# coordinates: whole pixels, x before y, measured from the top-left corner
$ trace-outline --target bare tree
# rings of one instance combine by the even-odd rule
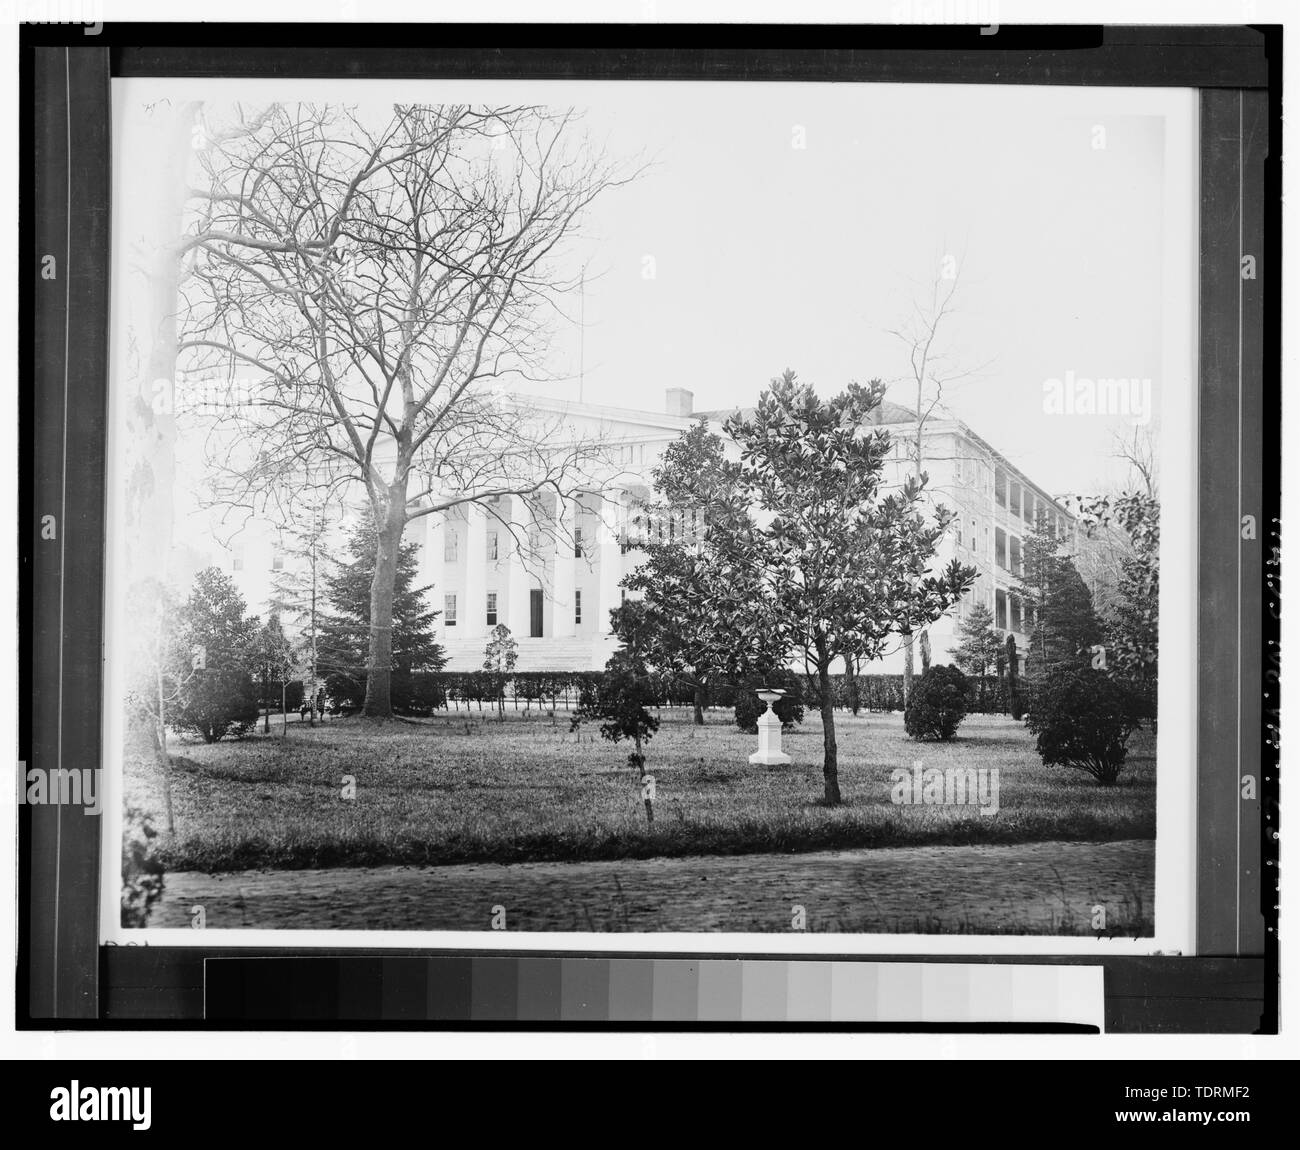
[[[406,524],[419,517],[502,496],[570,495],[597,485],[598,445],[578,438],[558,416],[543,418],[503,393],[504,380],[534,378],[563,294],[578,283],[557,271],[556,258],[597,195],[630,179],[578,136],[573,113],[533,107],[397,106],[378,115],[340,107],[275,105],[256,118],[256,129],[206,153],[206,185],[193,191],[199,204],[185,245],[195,253],[195,270],[183,294],[184,351],[195,376],[243,381],[234,401],[219,405],[206,434],[213,499],[258,514],[276,487],[293,489],[307,470],[363,489],[378,528],[371,602],[366,716],[390,716],[392,598],[398,554]]]
[[[945,418],[944,397],[960,385],[980,376],[987,364],[971,367],[954,354],[946,342],[960,281],[960,265],[954,257],[946,255],[929,287],[913,299],[910,312],[898,327],[888,330],[907,348],[909,371],[904,380],[911,393],[908,406],[914,417],[914,427],[911,435],[903,442],[914,480],[921,481],[925,475],[927,426],[934,418]],[[904,656],[904,703],[910,698],[915,672],[914,648],[916,636],[910,629],[902,632]],[[933,503],[934,488],[928,488],[926,499]]]

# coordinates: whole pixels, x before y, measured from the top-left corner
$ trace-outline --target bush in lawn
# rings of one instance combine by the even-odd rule
[[[620,649],[608,660],[605,671],[594,678],[586,677],[581,680],[579,703],[571,719],[571,730],[576,730],[587,721],[599,721],[601,737],[615,743],[624,740],[632,741],[634,749],[628,756],[629,765],[645,775],[645,745],[659,728],[659,720],[646,709],[653,704],[653,680],[635,654]]]
[[[1092,667],[1060,665],[1049,670],[1035,688],[1025,720],[1029,730],[1037,736],[1037,748],[1044,765],[1069,767],[1087,772],[1102,786],[1114,785],[1125,763],[1128,739],[1142,721],[1142,703],[1127,685]]]
[[[121,921],[122,927],[145,927],[153,904],[162,896],[164,884],[164,869],[158,857],[157,832],[153,824],[152,817],[138,808],[128,807],[124,813],[122,851]]]
[[[173,724],[179,731],[199,735],[206,743],[214,743],[229,734],[239,737],[256,726],[259,715],[258,691],[253,679],[246,671],[238,669],[212,669],[199,671],[187,685],[181,708],[174,714]]]
[[[781,722],[783,731],[792,731],[796,724],[802,723],[804,715],[803,684],[801,677],[793,672],[781,671],[762,676],[754,676],[746,679],[736,693],[734,711],[736,724],[741,730],[751,734],[757,734],[757,719],[767,710],[767,704],[758,698],[757,691],[761,686],[784,690],[786,695],[772,706]]]
[[[948,665],[933,665],[916,681],[904,712],[904,723],[907,734],[915,739],[951,740],[967,712],[970,694],[967,678],[958,668]]]

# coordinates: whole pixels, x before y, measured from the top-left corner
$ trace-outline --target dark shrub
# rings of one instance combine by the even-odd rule
[[[259,717],[258,689],[248,672],[237,669],[200,670],[186,687],[180,708],[170,720],[177,730],[202,737],[205,742],[214,743],[229,734],[239,737],[254,727]]]
[[[951,740],[967,712],[970,695],[969,685],[966,676],[955,666],[940,664],[933,665],[916,680],[904,714],[905,729],[908,735],[916,739]]]
[[[736,691],[734,710],[736,724],[743,731],[753,734],[757,734],[757,721],[768,705],[757,697],[756,691],[764,686],[785,690],[787,695],[773,705],[773,709],[782,723],[782,731],[792,731],[796,724],[802,723],[804,717],[803,684],[801,677],[793,672],[781,671],[762,676],[756,676],[745,680]]]
[[[393,672],[390,683],[390,698],[394,714],[426,716],[446,705],[446,690],[444,684],[444,673],[432,671]],[[368,678],[364,670],[355,673],[335,672],[325,677],[326,692],[334,711],[346,714],[361,710],[364,703]]]
[[[1053,668],[1036,684],[1025,721],[1030,731],[1037,735],[1037,749],[1045,766],[1057,765],[1086,771],[1101,785],[1114,785],[1125,762],[1129,737],[1140,724],[1143,710],[1141,701],[1128,686],[1091,667],[1061,665]]]
[[[162,896],[164,884],[164,868],[158,857],[158,833],[153,824],[152,817],[138,808],[129,807],[124,811],[122,852],[121,926],[126,927],[145,927],[153,904]]]

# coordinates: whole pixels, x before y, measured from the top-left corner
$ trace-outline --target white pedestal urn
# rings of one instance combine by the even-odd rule
[[[759,742],[759,749],[748,757],[751,764],[774,765],[790,763],[791,757],[781,751],[781,721],[772,708],[773,703],[779,701],[785,694],[785,690],[764,688],[757,691],[757,696],[767,704],[767,709],[759,716],[757,723]]]

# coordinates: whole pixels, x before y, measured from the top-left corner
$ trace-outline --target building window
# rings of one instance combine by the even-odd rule
[[[1010,571],[1018,577],[1021,573],[1021,540],[1013,536],[1010,539]]]
[[[444,562],[454,563],[458,561],[458,536],[456,531],[451,528],[447,528],[445,533],[444,550]]]
[[[1021,603],[1019,598],[1015,596],[1011,596],[1009,600],[1010,606],[1010,630],[1017,632],[1022,632],[1022,620]]]
[[[977,530],[976,519],[970,521],[969,549],[973,552],[977,551]]]
[[[1002,630],[1007,630],[1007,595],[1005,591],[999,590],[995,593],[996,609],[996,626]]]
[[[1009,481],[1008,498],[1009,509],[1013,515],[1021,515],[1021,487],[1019,483],[1014,481]]]
[[[1024,516],[1025,522],[1031,526],[1036,524],[1038,512],[1038,504],[1036,496],[1026,493],[1024,505]]]
[[[1007,486],[1005,473],[1000,469],[995,469],[994,486],[995,498],[998,505],[1005,508],[1007,505]]]
[[[446,627],[455,626],[457,621],[457,597],[455,593],[444,594],[444,623]]]
[[[498,612],[497,608],[498,596],[496,592],[488,592],[486,598],[486,622],[488,626],[497,626]]]
[[[997,566],[1004,570],[1007,568],[1007,537],[1005,532],[1000,528],[995,529],[995,555]]]
[[[237,572],[244,570],[244,551],[242,546],[238,546],[233,549],[232,556],[232,570]]]
[[[957,548],[961,548],[964,546],[963,537],[963,527],[961,521],[956,521],[956,544]]]
[[[574,543],[573,550],[575,558],[582,558],[584,553],[583,550],[583,535],[581,527],[574,526]]]
[[[494,530],[486,533],[486,558],[490,561],[496,561],[499,555],[498,532]]]
[[[582,623],[582,594],[581,590],[575,590],[575,618],[574,620],[576,625]]]
[[[284,559],[282,551],[277,547],[273,549],[271,568],[275,571],[282,571],[284,568]]]

